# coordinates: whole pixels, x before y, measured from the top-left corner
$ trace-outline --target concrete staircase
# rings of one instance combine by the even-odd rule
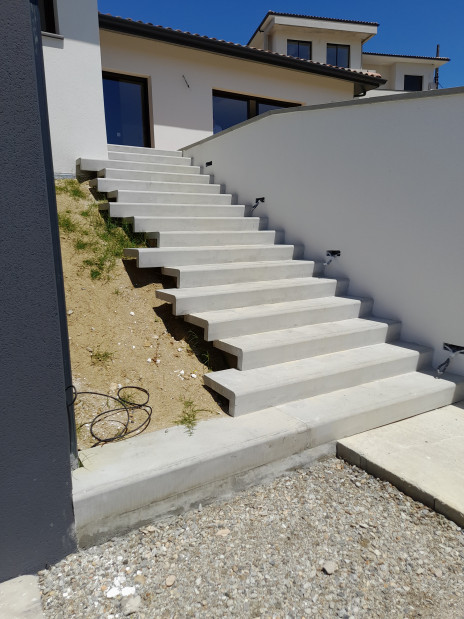
[[[347,297],[348,282],[319,277],[318,265],[298,258],[301,248],[283,244],[283,233],[265,229],[265,221],[255,217],[245,217],[245,206],[233,204],[233,195],[222,193],[220,188],[179,152],[109,145],[108,160],[79,159],[80,169],[98,173],[92,184],[109,198],[109,215],[132,223],[134,231],[144,233],[157,247],[125,250],[126,256],[137,258],[138,267],[160,267],[164,273],[177,279],[177,288],[157,291],[157,296],[172,304],[174,314],[204,329],[205,338],[227,354],[235,367],[205,375],[205,384],[228,399],[230,415],[235,416],[275,408],[313,427],[312,447],[446,405],[464,398],[464,377],[449,375],[436,380],[431,367],[432,350],[399,341],[400,323],[371,317],[372,299]]]

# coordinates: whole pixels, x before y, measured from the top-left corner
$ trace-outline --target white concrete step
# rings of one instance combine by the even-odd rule
[[[410,372],[401,375],[382,379],[306,399],[290,402],[271,409],[266,409],[263,413],[273,411],[285,414],[308,425],[311,432],[309,446],[310,448],[396,422],[464,399],[464,377],[445,373],[443,378],[435,379],[432,373]]]
[[[109,212],[111,217],[122,218],[126,219],[133,217],[164,217],[168,216],[175,217],[231,217],[242,218],[245,211],[245,206],[241,205],[219,205],[197,204],[193,205],[189,204],[173,204],[161,203],[157,204],[139,203],[109,202]]]
[[[186,321],[204,329],[204,336],[207,341],[219,340],[230,337],[277,330],[294,327],[348,319],[367,315],[372,311],[373,300],[368,298],[328,297],[301,301],[283,302],[272,304],[192,314],[185,317]]]
[[[265,367],[242,371],[230,369],[204,375],[205,385],[221,394],[229,400],[229,415],[236,416],[294,401],[303,399],[410,372],[420,369],[431,363],[432,353],[430,349],[408,345],[377,344],[360,348]]]
[[[182,157],[182,151],[166,150],[162,150],[154,148],[148,147],[129,146],[123,145],[112,144],[108,144],[108,152],[117,152],[137,154],[160,155],[167,156]]]
[[[137,267],[152,267],[177,266],[199,264],[210,264],[216,262],[234,262],[291,259],[295,247],[289,245],[251,246],[241,245],[239,246],[229,246],[198,248],[133,248],[124,250],[124,256],[137,258]]]
[[[223,230],[219,231],[163,231],[146,234],[146,236],[152,240],[156,241],[157,247],[189,247],[212,246],[220,246],[222,243],[226,245],[268,245],[280,242],[280,236],[274,230],[258,231],[249,230],[239,231],[230,231]]]
[[[148,163],[132,162],[117,160],[108,160],[85,158],[78,158],[77,163],[83,171],[94,171],[98,172],[106,168],[121,170],[131,170],[166,173],[200,174],[200,167],[187,164],[181,165],[177,165],[161,163]]]
[[[359,347],[388,342],[398,339],[402,323],[395,321],[354,318],[348,320],[290,328],[262,333],[258,333],[215,341],[215,346],[237,358],[237,369],[245,370],[292,361]]]
[[[177,182],[156,181],[150,180],[134,180],[110,178],[98,178],[90,181],[90,186],[97,187],[98,192],[111,192],[117,190],[126,190],[136,192],[153,192],[184,193],[219,194],[221,189],[220,185],[216,184]]]
[[[283,298],[289,301],[324,297],[335,294],[337,289],[341,294],[348,284],[346,280],[339,281],[331,279],[314,278],[310,277],[271,281],[252,282],[214,286],[161,290],[156,291],[156,297],[172,304],[173,315],[181,315],[210,310],[210,311],[259,305],[277,303]]]
[[[147,238],[151,238],[151,234],[166,231],[196,231],[200,232],[217,231],[230,231],[259,230],[260,220],[255,217],[150,217],[133,217],[131,222],[133,227],[134,232],[146,233]]]
[[[108,198],[127,203],[173,204],[218,205],[230,205],[232,202],[232,196],[228,194],[188,193],[182,192],[162,192],[142,191],[120,190],[107,191]]]
[[[160,163],[183,166],[190,165],[191,163],[191,157],[186,157],[169,155],[169,156],[154,154],[144,154],[116,152],[108,152],[108,159],[111,161],[115,160],[128,162],[151,163]]]
[[[163,274],[177,278],[177,288],[183,288],[252,282],[274,279],[288,279],[294,277],[312,277],[314,270],[314,262],[301,260],[284,260],[276,261],[221,264],[212,264],[170,267],[163,268]],[[250,221],[251,218],[245,218],[237,221]]]
[[[184,183],[209,184],[211,180],[210,175],[195,173],[180,173],[174,172],[150,171],[112,168],[108,167],[98,170],[98,176],[107,179],[118,179],[133,180],[148,181],[169,182]]]

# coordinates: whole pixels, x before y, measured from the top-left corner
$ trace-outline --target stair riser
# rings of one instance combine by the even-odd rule
[[[250,248],[245,249],[241,247],[231,249],[226,247],[219,249],[221,250],[206,248],[196,252],[185,252],[179,253],[174,249],[153,249],[152,252],[140,254],[138,262],[138,267],[152,267],[175,266],[202,264],[213,264],[219,260],[219,255],[221,262],[227,262],[225,263],[258,260],[269,260],[290,259],[293,250],[293,246],[276,246],[268,248]]]
[[[178,299],[173,304],[173,315],[182,315],[205,311],[211,311],[257,305],[277,303],[282,301],[282,295],[288,301],[318,298],[333,295],[335,291],[335,282],[330,281],[313,285],[297,285],[283,289],[285,290],[271,288],[269,289],[243,292],[240,291],[220,294]],[[164,291],[157,291],[157,297],[170,301],[173,297]]]
[[[314,264],[310,262],[303,262],[299,264],[295,262],[295,267],[287,265],[283,265],[280,267],[278,263],[269,267],[265,266],[247,267],[246,269],[238,268],[233,271],[224,269],[205,273],[201,272],[197,273],[188,273],[170,270],[170,272],[165,274],[177,277],[177,288],[185,288],[214,285],[242,283],[255,281],[287,279],[294,277],[312,277]]]
[[[208,324],[203,320],[193,316],[186,316],[184,320],[203,328],[206,341],[220,340],[225,338],[283,329],[288,328],[354,318],[368,315],[372,309],[373,300],[365,300],[335,307],[298,310],[291,312],[284,312],[280,315],[246,318],[238,318],[234,320]]]
[[[114,153],[119,152],[119,153],[134,154],[156,155],[176,157],[182,157],[182,151],[161,150],[148,147],[143,147],[122,145],[108,144],[108,152]]]
[[[141,192],[126,190],[116,190],[107,192],[109,198],[122,202],[129,203],[170,204],[203,205],[231,205],[231,194],[206,194],[163,192]]]
[[[245,207],[237,205],[226,205],[222,206],[206,205],[163,204],[128,204],[113,202],[109,202],[109,208],[110,216],[119,218],[142,217],[146,216],[151,217],[161,216],[186,217],[243,217]],[[217,256],[215,262],[219,261]]]
[[[190,183],[208,185],[211,179],[209,175],[184,173],[139,171],[135,170],[105,168],[97,173],[99,177],[107,179],[114,179],[162,182],[185,183]]]
[[[200,167],[198,166],[161,164],[151,163],[130,162],[115,160],[114,161],[82,158],[77,161],[82,171],[93,171],[98,172],[106,168],[129,171],[134,170],[152,172],[169,173],[200,174]]]
[[[244,231],[257,231],[259,228],[259,219],[239,217],[231,218],[221,217],[213,218],[199,217],[171,218],[167,217],[153,218],[146,218],[136,217],[132,220],[134,232],[146,233],[147,238],[153,238],[157,236],[159,232],[171,231],[174,232],[196,232],[233,231],[237,232]]]
[[[191,158],[187,157],[164,156],[160,155],[134,154],[132,153],[108,152],[108,159],[111,161],[116,160],[120,161],[144,163],[159,164],[166,164],[188,166],[191,164]]]
[[[216,347],[237,357],[237,369],[246,370],[327,354],[349,349],[378,344],[395,340],[399,337],[400,325],[396,323],[392,325],[381,325],[368,330],[338,335],[326,336],[308,341],[293,342],[288,345],[277,346],[271,349],[267,348],[263,350],[243,351],[231,346],[226,343],[219,341],[213,342]]]
[[[214,232],[183,233],[175,230],[175,232],[160,232],[148,234],[147,237],[156,241],[158,247],[190,247],[232,245],[239,245],[243,244],[250,245],[254,244],[259,245],[270,245],[277,242],[275,231],[237,232],[228,232],[226,231]]]
[[[318,376],[314,378],[309,377],[301,381],[269,388],[264,391],[260,391],[237,396],[230,401],[229,412],[230,416],[238,416],[288,402],[308,398],[338,390],[344,389],[365,383],[414,371],[431,362],[431,353],[419,354],[393,359],[347,370],[341,373],[324,377]],[[214,373],[204,375],[205,385],[225,395],[221,386],[214,383]]]
[[[132,180],[104,178],[98,178],[96,184],[99,192],[109,192],[117,190],[137,191],[148,192],[189,193],[216,194],[220,193],[220,185],[199,183],[165,182],[138,180]]]

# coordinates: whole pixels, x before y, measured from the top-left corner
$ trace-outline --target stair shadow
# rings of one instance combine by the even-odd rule
[[[175,287],[175,282],[173,278],[163,275],[160,268],[138,268],[136,259],[132,259],[123,259],[122,262],[128,276],[134,288],[140,288],[152,284],[162,284],[163,288],[171,288]]]

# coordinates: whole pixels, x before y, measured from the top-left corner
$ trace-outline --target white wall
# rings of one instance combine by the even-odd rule
[[[404,75],[417,75],[423,77],[423,90],[427,92],[429,83],[433,82],[434,76],[434,70],[432,65],[428,66],[423,66],[412,63],[402,63],[398,62],[393,65],[394,77],[395,81],[394,88],[397,90],[404,90]]]
[[[306,104],[314,104],[331,101],[352,100],[354,83],[327,77],[319,76],[225,56],[152,40],[101,30],[101,49],[103,70],[135,75],[148,78],[151,103],[151,113],[155,147],[162,149],[178,149],[187,143],[202,139],[212,134],[213,125],[212,106],[212,93],[213,89]]]
[[[59,37],[44,35],[42,37],[53,159],[55,175],[75,176],[75,160],[82,156],[98,158],[107,158],[107,153],[98,26],[97,0],[57,0],[57,17]]]
[[[258,207],[256,214],[270,216],[270,226],[285,228],[288,242],[305,243],[307,258],[323,261],[326,249],[341,249],[341,256],[325,271],[328,276],[349,276],[351,295],[371,295],[375,300],[375,315],[403,320],[403,339],[432,346],[435,350],[435,364],[446,358],[441,346],[445,341],[464,346],[464,173],[464,88],[425,92],[273,113],[184,150],[199,166],[212,159],[214,165],[208,168],[217,183],[225,183],[228,191],[237,192],[239,203],[253,203],[256,197],[265,195],[266,203]],[[459,356],[450,369],[464,374],[464,356]]]

